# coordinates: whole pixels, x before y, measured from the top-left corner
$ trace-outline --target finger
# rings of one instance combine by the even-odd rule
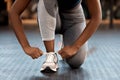
[[[57,52],[61,55],[63,51],[61,50],[60,50]]]
[[[32,59],[35,59],[35,56],[32,56]]]
[[[31,56],[32,59],[35,59],[35,57]]]
[[[43,54],[43,53],[40,49],[39,51],[39,55],[42,56]]]
[[[63,59],[65,58],[65,56],[64,52],[61,52],[60,54]]]
[[[65,52],[61,54],[62,58],[65,59],[71,57]]]
[[[35,59],[37,58],[36,54],[32,53],[31,56],[34,60]]]
[[[39,50],[38,50],[35,55],[36,57],[37,58],[41,56],[41,54]]]
[[[38,58],[41,54],[39,49],[38,48],[35,52],[35,57]]]
[[[35,55],[36,60],[39,56],[40,56],[38,51]]]
[[[39,51],[38,49],[35,54],[37,58],[38,57],[40,56]]]
[[[28,55],[33,59],[34,59],[34,56],[31,54]]]
[[[65,55],[61,55],[62,58],[65,59]]]

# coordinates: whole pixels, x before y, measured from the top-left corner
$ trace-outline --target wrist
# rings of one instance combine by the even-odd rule
[[[25,52],[27,48],[32,47],[29,45],[24,46],[22,47]]]
[[[75,44],[73,44],[72,47],[77,50],[79,50],[80,46]]]

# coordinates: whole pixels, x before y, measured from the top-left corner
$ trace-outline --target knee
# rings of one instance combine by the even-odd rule
[[[73,59],[69,58],[71,59],[66,59],[66,61],[71,68],[74,69],[80,68],[81,66],[84,62],[85,58],[81,59],[77,60],[79,59]]]
[[[87,52],[86,48],[82,48],[84,49],[81,49],[77,52],[79,53],[75,53],[77,54],[67,59],[66,60],[66,61],[69,65],[71,68],[77,68],[81,67],[81,66],[84,62],[86,58],[87,54]]]

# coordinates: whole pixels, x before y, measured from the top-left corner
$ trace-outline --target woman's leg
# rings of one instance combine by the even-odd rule
[[[56,20],[56,15],[58,10],[57,9],[57,4],[56,0],[39,0],[38,7],[38,21],[40,29],[40,31],[42,39],[44,42],[46,49],[47,52],[54,52],[54,42],[55,34]]]
[[[54,42],[55,36],[56,20],[56,16],[58,11],[57,8],[57,0],[39,0],[38,7],[38,19],[41,35],[42,39],[44,42],[46,49],[47,53],[46,55],[46,59],[43,64],[40,70],[43,71],[57,71],[58,67],[58,59],[56,53],[54,51]]]
[[[67,46],[65,45],[70,45],[75,42],[75,41],[79,36],[82,32],[86,26],[86,24],[83,12],[81,5],[75,8],[70,11],[62,12],[61,10],[60,16],[61,14],[62,26],[62,30],[61,30],[63,34],[64,45]],[[80,67],[83,62],[84,62],[87,52],[87,42],[79,49],[80,50],[76,53],[77,54],[68,59],[66,59],[66,61],[72,68],[76,68]]]

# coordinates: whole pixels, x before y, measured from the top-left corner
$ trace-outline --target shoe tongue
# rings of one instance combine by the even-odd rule
[[[49,53],[47,53],[46,55],[47,59],[46,57],[46,62],[54,62],[54,54],[56,53],[51,52]]]

